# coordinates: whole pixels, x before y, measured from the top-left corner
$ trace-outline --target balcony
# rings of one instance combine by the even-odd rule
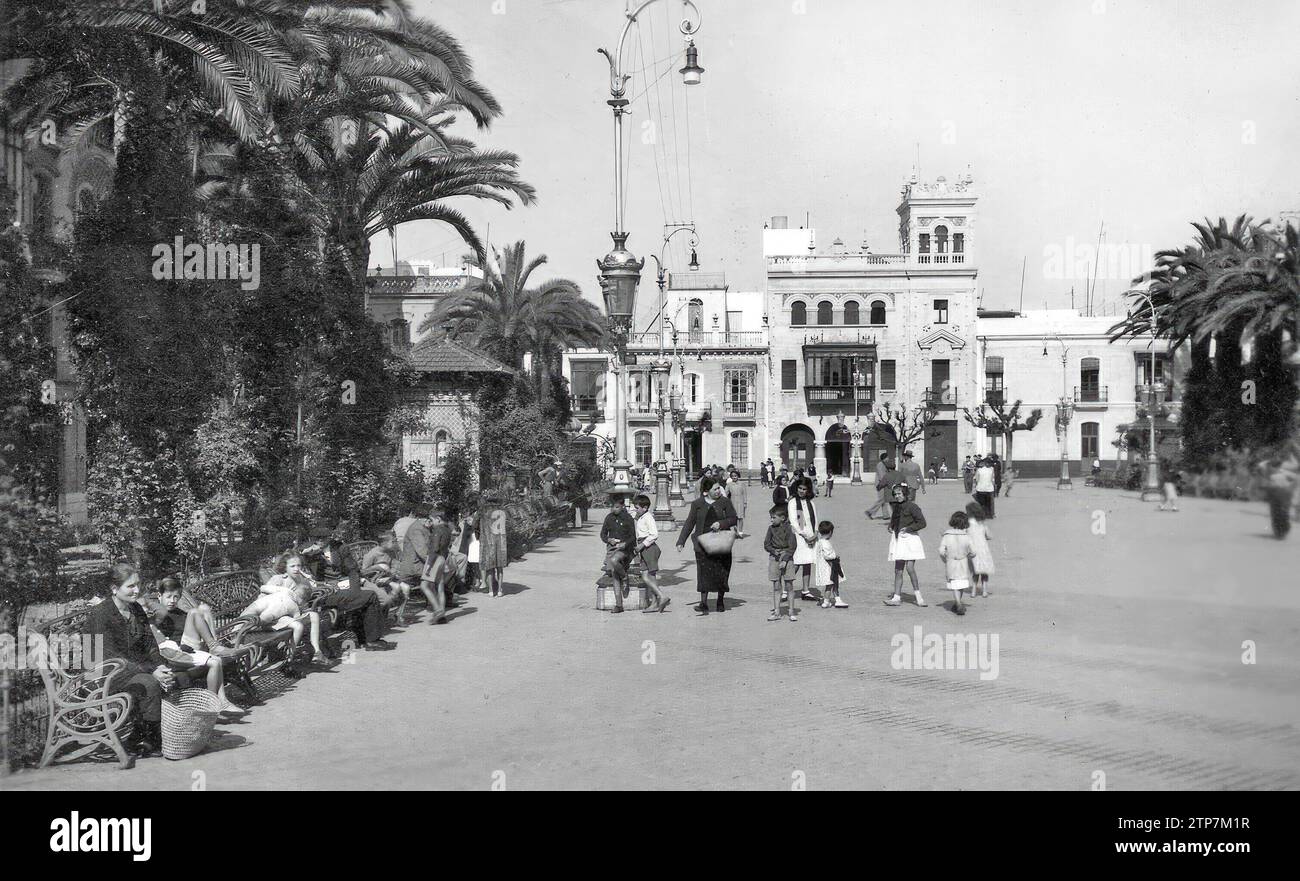
[[[723,400],[722,407],[724,422],[743,422],[754,423],[756,419],[757,402],[752,400]]]
[[[665,334],[662,339],[665,352],[686,349],[760,349],[765,347],[763,331],[731,332],[700,332],[678,334],[675,341],[671,334]],[[631,333],[628,340],[628,349],[637,351],[658,350],[661,344],[661,337],[658,331]]]
[[[1008,399],[1004,388],[1000,387],[993,387],[985,386],[984,391],[984,401],[987,405],[996,407],[1005,405]]]
[[[874,386],[838,386],[810,385],[805,387],[806,397],[810,407],[814,405],[827,405],[836,406],[845,404],[852,406],[856,401],[859,406],[865,405],[870,406],[874,400]]]
[[[1077,409],[1085,410],[1094,409],[1105,409],[1108,404],[1108,386],[1091,386],[1082,388],[1074,387],[1073,399]]]
[[[919,265],[941,265],[964,264],[966,255],[963,253],[920,253],[916,255],[916,263]]]
[[[955,410],[957,405],[957,389],[951,386],[945,389],[936,390],[930,387],[925,390],[923,400],[926,406],[938,410]]]
[[[975,263],[968,252],[954,253],[872,254],[822,254],[775,256],[766,259],[768,273],[862,272],[881,271],[893,272],[900,268],[914,267],[924,269],[968,268]]]

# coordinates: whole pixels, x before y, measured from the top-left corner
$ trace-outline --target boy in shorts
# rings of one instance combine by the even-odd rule
[[[220,645],[214,634],[210,607],[203,603],[197,610],[187,612],[179,607],[182,594],[182,584],[176,577],[166,577],[159,583],[160,603],[154,618],[154,624],[160,636],[159,651],[171,670],[186,674],[193,682],[206,677],[207,689],[217,695],[223,712],[233,708],[226,697],[222,661],[218,655],[201,650],[204,646],[216,650]]]
[[[636,546],[644,566],[643,581],[654,602],[643,609],[643,613],[662,612],[671,600],[659,588],[657,578],[660,549],[657,543],[658,537],[658,529],[650,509],[651,502],[647,495],[642,494],[635,497],[636,519],[635,524]]]
[[[789,617],[791,621],[798,621],[794,606],[793,577],[791,561],[796,547],[796,536],[788,521],[788,509],[781,505],[774,505],[770,510],[771,523],[767,531],[764,542],[764,549],[769,555],[768,573],[773,585],[773,602],[768,621],[781,620],[780,609],[783,581],[785,593],[789,598]]]

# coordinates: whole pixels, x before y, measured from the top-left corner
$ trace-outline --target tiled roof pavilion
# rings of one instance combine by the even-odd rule
[[[413,369],[423,373],[455,373],[512,374],[516,371],[494,358],[447,337],[436,340],[423,341],[415,345],[406,356]]]

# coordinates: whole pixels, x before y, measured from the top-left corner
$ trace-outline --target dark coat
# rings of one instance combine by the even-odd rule
[[[331,588],[337,587],[339,581],[346,579],[349,583],[348,589],[359,589],[361,585],[360,568],[353,555],[340,547],[337,552],[338,556],[334,561],[327,561],[323,550],[305,555],[308,567],[314,580]]]
[[[151,632],[147,615],[138,603],[131,604],[131,622],[127,621],[119,612],[113,599],[109,598],[99,604],[87,614],[86,627],[91,634],[102,636],[103,646],[102,660],[120,659],[125,663],[121,676],[128,676],[141,673],[151,673],[160,666],[167,666],[158,649],[157,644]]]
[[[710,531],[714,522],[719,523],[719,530],[727,530],[737,525],[739,521],[734,508],[727,497],[723,496],[715,501],[699,497],[691,503],[686,521],[679,535],[677,544],[682,547],[690,537],[694,546],[697,571],[697,591],[704,593],[712,591],[722,594],[729,590],[729,575],[732,563],[732,554],[712,555],[705,552],[698,542],[698,537],[701,533]]]

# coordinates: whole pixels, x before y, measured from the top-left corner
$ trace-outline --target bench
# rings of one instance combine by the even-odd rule
[[[130,728],[131,695],[124,693],[108,694],[111,677],[124,668],[123,661],[115,659],[103,660],[86,667],[83,662],[94,658],[87,654],[95,644],[89,640],[85,622],[90,612],[88,608],[43,622],[33,629],[49,646],[47,658],[34,659],[45,687],[48,703],[48,726],[45,745],[39,766],[47,767],[67,745],[79,747],[61,758],[71,761],[106,747],[116,755],[121,769],[131,768],[135,761],[126,751],[122,740]]]
[[[253,678],[289,666],[310,648],[305,638],[295,650],[292,632],[288,630],[271,630],[254,619],[239,617],[243,610],[260,595],[261,575],[253,570],[240,570],[207,576],[189,587],[187,591],[192,604],[204,603],[211,608],[216,627],[215,636],[230,647],[229,653],[223,655],[227,683],[238,685],[251,700],[259,699]]]

